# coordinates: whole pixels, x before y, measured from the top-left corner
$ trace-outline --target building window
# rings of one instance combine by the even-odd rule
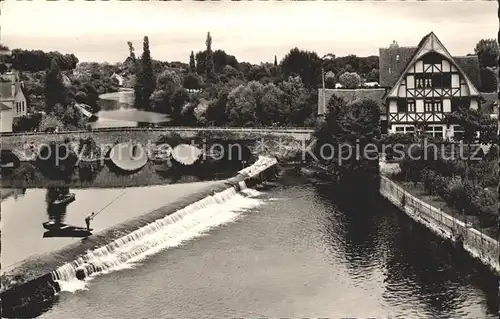
[[[423,63],[426,64],[441,64],[442,60],[442,56],[440,54],[433,52],[426,54],[423,58]]]
[[[430,125],[426,127],[425,134],[429,136],[436,137],[443,137],[444,129],[443,125]]]
[[[451,74],[449,73],[434,73],[436,74],[432,74],[432,87],[435,88],[451,88]]]
[[[412,113],[416,112],[416,104],[415,100],[411,99],[408,99],[407,102],[407,108],[408,112],[414,112]]]
[[[419,79],[415,79],[415,87],[421,89],[423,86],[423,79],[417,78]]]
[[[396,61],[399,61],[400,59],[400,55],[396,55]]]
[[[391,74],[392,74],[391,69],[389,66],[388,73]]]
[[[442,101],[440,100],[425,100],[424,103],[424,108],[425,112],[443,112],[443,108]]]
[[[425,81],[425,87],[427,88],[431,88],[432,86],[432,79],[428,78],[426,78]]]
[[[397,112],[400,113],[404,113],[408,111],[408,109],[407,100],[401,98],[397,100]]]
[[[414,135],[415,133],[415,127],[411,125],[395,125],[394,128],[395,133],[400,134],[405,134]]]

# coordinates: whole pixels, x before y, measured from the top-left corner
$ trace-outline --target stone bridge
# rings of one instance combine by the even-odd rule
[[[173,145],[182,143],[193,144],[201,148],[208,149],[217,143],[224,143],[237,144],[248,148],[251,153],[255,154],[276,156],[280,158],[286,158],[302,150],[310,144],[312,137],[313,130],[306,128],[252,128],[188,127],[149,128],[114,128],[98,129],[91,131],[70,131],[54,133],[0,133],[2,151],[10,151],[16,155],[20,161],[28,161],[33,159],[33,154],[29,149],[29,145],[33,145],[36,153],[43,145],[48,145],[53,142],[59,143],[66,142],[78,143],[82,139],[92,138],[101,149],[105,146],[111,146],[118,143],[132,141],[143,145],[156,144],[160,141]]]

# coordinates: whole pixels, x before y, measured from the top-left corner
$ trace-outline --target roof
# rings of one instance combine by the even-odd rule
[[[379,48],[379,82],[382,87],[392,87],[398,79],[400,74],[403,72],[406,66],[413,56],[416,51],[417,47],[393,47],[389,48]],[[399,60],[396,58],[399,54]]]
[[[424,44],[425,42],[433,33],[431,32],[422,38],[417,47],[401,47],[394,45],[388,48],[379,48],[379,75],[380,85],[383,87],[392,87],[396,82],[403,71],[416,53],[418,48]],[[463,71],[475,86],[477,88],[481,87],[479,61],[477,56],[473,55],[474,56],[456,56],[452,57],[455,62]],[[399,54],[399,60],[397,57]],[[389,68],[391,72],[389,74]]]
[[[385,88],[370,88],[366,89],[325,89],[323,94],[323,89],[318,89],[318,114],[326,114],[326,107],[330,99],[334,95],[343,99],[347,102],[352,102],[359,99],[370,99],[376,102],[380,107],[381,112],[385,114],[385,108],[382,101],[385,92]],[[325,97],[325,102],[323,105],[323,97]]]
[[[481,87],[480,70],[479,60],[477,56],[454,56],[453,59],[469,78],[475,87],[479,89]]]
[[[4,104],[0,102],[0,111],[3,111],[12,110],[11,108]]]
[[[21,89],[21,83],[19,82],[0,82],[0,99],[4,100],[5,99],[13,99]],[[12,88],[11,87],[13,83],[15,86],[15,91],[13,96],[12,92]]]
[[[485,102],[481,104],[481,110],[482,112],[490,114],[496,112],[495,107],[498,103],[498,93],[487,93],[481,92],[482,97],[485,99]]]

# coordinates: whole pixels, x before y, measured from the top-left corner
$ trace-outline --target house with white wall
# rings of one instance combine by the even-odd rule
[[[5,132],[11,132],[13,131],[12,126],[13,128],[13,109],[10,107],[0,102],[0,132],[4,133]]]
[[[416,47],[401,47],[395,42],[388,48],[380,49],[379,69],[380,73],[380,85],[386,89],[384,100],[386,112],[388,133],[405,133],[414,134],[418,132],[422,132],[428,135],[453,138],[462,134],[463,129],[456,125],[446,123],[446,114],[451,113],[461,107],[467,107],[473,109],[481,109],[481,104],[487,102],[478,89],[481,85],[479,73],[479,62],[477,56],[455,57],[451,55],[443,44],[432,31],[424,37]]]
[[[27,103],[26,98],[23,92],[23,83],[18,81],[14,82],[9,81],[7,82],[0,82],[0,102],[9,107],[13,108],[13,117],[17,117],[22,116],[27,114]]]

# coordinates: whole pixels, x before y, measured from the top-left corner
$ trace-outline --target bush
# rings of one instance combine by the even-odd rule
[[[32,114],[29,114],[14,118],[13,123],[13,131],[16,132],[25,132],[32,131],[38,128],[40,124],[42,116],[40,113],[36,113]]]
[[[438,174],[435,174],[433,179],[431,187],[432,187],[432,192],[435,194],[439,195],[443,199],[448,197],[449,195],[449,190],[448,186],[449,182],[449,179]]]
[[[435,175],[436,175],[434,171],[426,169],[423,169],[421,172],[421,177],[424,185],[424,189],[427,190],[430,195],[432,195],[432,185]]]
[[[357,73],[353,72],[352,73],[346,72],[339,77],[339,81],[341,85],[345,88],[352,89],[358,88],[361,84],[361,78]]]
[[[466,205],[466,200],[467,198],[465,188],[461,178],[457,177],[449,178],[449,182],[447,186],[448,190],[446,196],[443,197],[443,199],[449,206],[457,208],[459,210],[465,209]]]
[[[497,221],[498,215],[498,210],[497,197],[495,193],[491,190],[487,189],[476,188],[476,190],[470,201],[470,208],[476,215],[480,217],[481,227],[490,227],[494,225]]]

